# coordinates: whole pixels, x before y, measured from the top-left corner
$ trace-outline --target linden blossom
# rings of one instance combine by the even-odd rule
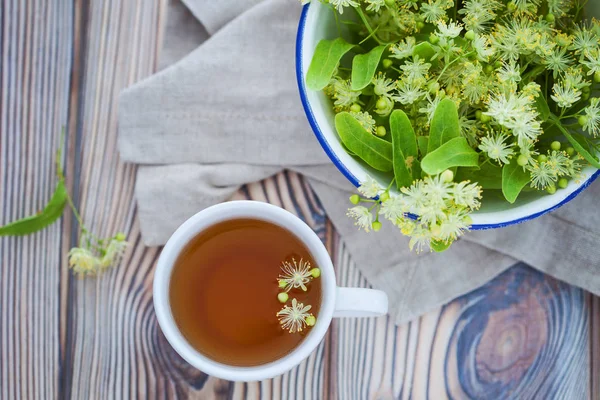
[[[506,201],[512,204],[527,186],[533,191],[554,193],[569,186],[569,180],[579,180],[585,164],[600,168],[600,162],[594,157],[600,147],[600,99],[594,97],[600,89],[600,20],[583,20],[583,2],[571,0],[463,0],[322,0],[339,12],[354,11],[362,28],[354,31],[360,36],[349,43],[339,37],[333,41],[324,39],[318,44],[338,51],[315,53],[308,72],[313,82],[328,83],[325,88],[308,85],[309,89],[322,90],[334,101],[335,127],[341,142],[354,158],[378,171],[378,180],[366,177],[350,200],[354,206],[346,212],[360,229],[377,231],[381,228],[380,215],[389,220],[410,238],[410,248],[442,251],[467,230],[471,222],[469,214],[480,207],[482,187],[477,181],[483,179],[490,190],[501,190]],[[318,68],[325,63],[338,63],[338,68]],[[386,181],[391,183],[387,188],[379,186]],[[389,192],[394,182],[398,190]],[[462,178],[454,183],[455,173]]]
[[[312,279],[320,276],[320,272],[319,268],[311,268],[310,262],[302,259],[297,262],[293,257],[291,262],[287,261],[282,262],[281,268],[282,270],[282,274],[280,274],[278,279],[279,287],[283,289],[287,292],[295,288],[300,288],[304,291],[307,291],[306,283],[307,285]]]
[[[304,306],[304,304],[298,302],[294,297],[291,307],[286,305],[283,309],[278,312],[277,316],[283,329],[287,330],[290,333],[302,332],[305,326],[312,326],[315,324],[316,320],[314,316],[308,312],[312,308],[310,305]]]
[[[279,275],[278,282],[279,287],[286,291],[278,293],[277,298],[283,304],[287,303],[289,296],[287,292],[292,289],[297,288],[307,291],[306,285],[313,279],[320,277],[321,273],[320,268],[311,268],[310,262],[302,259],[298,262],[293,257],[291,262],[283,260],[281,268],[283,273]],[[313,326],[316,322],[316,317],[312,314],[307,312],[313,307],[310,305],[305,306],[294,298],[291,306],[285,305],[276,315],[283,329],[286,329],[290,333],[302,332],[305,326]]]

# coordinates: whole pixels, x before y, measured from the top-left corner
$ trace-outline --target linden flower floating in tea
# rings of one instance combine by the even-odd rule
[[[304,306],[304,304],[299,302],[294,298],[291,306],[283,306],[285,307],[276,314],[282,327],[290,333],[302,332],[306,326],[314,326],[316,319],[313,315],[309,313],[311,305]]]
[[[321,40],[317,45],[306,76],[306,85],[310,90],[321,91],[330,98],[335,116],[335,127],[341,142],[352,157],[370,169],[378,171],[376,180],[368,177],[361,183],[348,214],[361,229],[377,231],[381,229],[380,215],[392,222],[409,240],[410,249],[444,251],[472,225],[471,215],[488,199],[499,198],[513,205],[523,192],[539,197],[554,194],[581,180],[584,166],[600,167],[600,20],[583,18],[586,0],[320,0],[330,6],[323,13],[335,13],[339,37]]]
[[[282,272],[279,276],[278,281],[278,286],[285,291],[278,293],[277,298],[280,303],[285,304],[289,301],[289,290],[300,288],[304,293],[308,290],[307,285],[314,279],[320,277],[321,273],[320,268],[311,268],[310,262],[301,258],[298,262],[293,257],[291,261],[283,261],[281,267]],[[299,302],[293,297],[291,306],[285,305],[276,315],[279,320],[281,327],[291,333],[302,332],[306,326],[313,326],[316,322],[316,316],[307,312],[313,307]]]
[[[291,262],[287,261],[282,262],[281,268],[282,272],[279,276],[278,281],[279,287],[285,290],[285,292],[289,292],[291,289],[300,288],[304,291],[308,291],[306,285],[311,280],[320,276],[320,268],[311,268],[310,262],[302,259],[297,262],[293,257]]]

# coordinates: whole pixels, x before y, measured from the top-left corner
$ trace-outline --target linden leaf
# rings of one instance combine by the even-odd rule
[[[518,165],[516,158],[513,158],[510,163],[505,165],[502,169],[502,192],[507,201],[511,203],[511,204],[515,202],[518,196],[525,186],[530,182],[531,178],[529,173],[523,170],[523,167]]]
[[[418,154],[416,136],[409,119],[403,111],[399,110],[394,110],[390,116],[390,126],[392,139],[393,159],[393,166],[396,184],[398,189],[412,185],[413,179],[419,178],[413,174],[417,171],[416,165]]]
[[[18,236],[27,235],[41,230],[55,222],[62,214],[67,201],[67,191],[63,179],[59,179],[57,186],[50,200],[41,213],[23,218],[8,224],[0,228],[0,236]]]
[[[320,91],[328,85],[342,57],[355,46],[348,43],[342,38],[337,38],[334,40],[321,40],[317,45],[306,76],[306,82],[309,89],[316,91]]]
[[[374,76],[380,61],[381,57],[387,46],[385,44],[374,48],[365,54],[356,55],[353,59],[352,65],[351,82],[351,90],[361,90],[370,84]]]
[[[417,56],[427,61],[431,61],[431,60],[436,53],[431,44],[430,43],[426,41],[421,43],[414,47],[413,52],[413,56]]]
[[[502,167],[490,163],[486,163],[477,168],[459,168],[456,177],[457,182],[468,180],[475,182],[484,189],[502,189]]]
[[[450,168],[459,167],[478,167],[479,154],[469,146],[467,140],[463,137],[458,137],[450,140],[435,150],[427,154],[421,161],[421,169],[426,173],[430,175],[436,175]]]
[[[364,128],[352,115],[347,112],[341,112],[335,116],[335,126],[342,143],[352,152],[370,166],[377,170],[387,172],[393,169],[392,162],[393,156],[391,143],[375,136],[368,132]]]
[[[455,103],[451,100],[446,98],[441,101],[435,110],[431,124],[429,142],[428,140],[427,154],[435,150],[442,145],[452,139],[460,137],[460,130],[458,112]]]

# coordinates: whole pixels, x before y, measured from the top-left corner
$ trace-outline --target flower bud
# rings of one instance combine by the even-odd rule
[[[448,169],[443,172],[442,171],[441,177],[443,181],[448,183],[452,182],[454,178],[454,173],[450,170]]]
[[[433,81],[428,84],[428,88],[429,92],[433,94],[437,93],[440,88],[440,84],[437,82]]]
[[[278,293],[277,298],[279,302],[283,304],[287,302],[289,298],[289,297],[288,293],[284,292],[280,292],[282,293]]]
[[[565,189],[568,185],[568,180],[565,178],[560,178],[558,182],[558,187],[562,189]]]
[[[381,97],[377,100],[376,104],[376,108],[380,110],[382,110],[388,107],[388,102],[386,98],[385,97]]]

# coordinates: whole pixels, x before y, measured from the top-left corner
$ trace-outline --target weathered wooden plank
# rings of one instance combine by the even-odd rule
[[[67,278],[64,283],[69,286],[66,344],[65,373],[62,396],[74,398],[133,398],[153,395],[158,398],[177,397],[176,387],[169,380],[174,371],[159,362],[163,360],[155,353],[157,344],[161,341],[154,319],[151,292],[152,273],[158,250],[145,248],[140,240],[139,229],[135,222],[135,205],[133,198],[135,166],[123,164],[118,158],[116,146],[117,133],[117,94],[125,87],[152,73],[156,69],[166,6],[166,1],[112,1],[80,3],[83,25],[77,34],[80,46],[75,48],[76,57],[81,58],[80,83],[76,95],[76,130],[74,164],[76,168],[74,194],[85,223],[100,236],[111,236],[120,231],[127,232],[131,245],[120,268],[94,279]],[[71,245],[77,245],[76,240],[71,240]]]
[[[577,399],[594,398],[588,385],[598,379],[590,376],[590,343],[597,342],[597,338],[591,339],[588,332],[590,308],[582,290],[557,281],[521,264],[513,268],[483,287],[404,326],[396,327],[380,323],[371,331],[367,322],[355,320],[340,321],[337,341],[339,360],[336,366],[339,398],[350,399],[378,398],[453,399],[471,398],[476,399],[498,398],[507,399],[562,398]],[[366,281],[358,274],[347,257],[342,254],[338,266],[340,283],[346,285],[366,285]],[[390,347],[381,352],[384,335],[403,339],[396,343],[407,348],[397,352]],[[390,381],[370,362],[375,357],[379,366],[392,364],[398,369]],[[419,332],[415,341],[401,334],[402,329]]]
[[[59,144],[61,127],[67,123],[68,110],[73,22],[73,8],[71,2],[17,1],[5,0],[0,5],[0,225],[37,212],[50,198],[56,184],[55,155]],[[62,310],[59,296],[61,272],[61,223],[27,237],[0,238],[0,399],[42,399],[58,396],[61,358],[60,336]]]

